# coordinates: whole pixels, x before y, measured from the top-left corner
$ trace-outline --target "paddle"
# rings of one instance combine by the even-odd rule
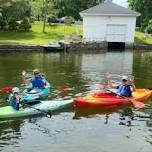
[[[126,97],[122,96],[119,96],[125,99],[127,99],[137,108],[144,108],[145,106],[145,104],[144,103],[131,98]],[[114,91],[110,89],[106,90],[109,91],[116,95],[118,94]]]
[[[1,92],[9,93],[12,92],[12,88],[10,87],[3,87],[5,88],[1,88],[0,91]]]
[[[36,110],[40,112],[44,115],[49,118],[53,117],[52,116],[51,112],[48,112],[44,110],[41,110],[37,108],[33,107],[30,105],[24,102],[23,104],[32,109]]]

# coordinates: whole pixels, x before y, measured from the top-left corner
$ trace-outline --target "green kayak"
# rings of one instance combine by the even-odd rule
[[[35,115],[39,115],[43,113],[44,112],[40,112],[42,111],[49,112],[61,109],[69,106],[72,105],[73,101],[73,99],[68,99],[70,100],[57,100],[45,101],[41,101],[40,103],[30,106],[27,107],[23,109],[21,109],[18,111],[15,110],[12,106],[8,106],[2,107],[0,109],[0,120],[5,119],[15,118],[22,117],[30,116]],[[39,110],[36,110],[37,109]]]

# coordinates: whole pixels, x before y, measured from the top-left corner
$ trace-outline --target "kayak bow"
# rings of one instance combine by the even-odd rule
[[[35,115],[40,115],[43,113],[40,111],[45,111],[50,112],[62,109],[63,108],[65,108],[71,105],[72,105],[73,101],[73,99],[68,99],[70,100],[59,100],[45,101],[41,101],[40,103],[32,105],[32,106],[24,108],[23,110],[22,108],[18,111],[17,111],[11,106],[5,106],[0,108],[0,120],[3,119],[8,119],[12,118],[25,117]],[[40,110],[37,110],[38,109]]]

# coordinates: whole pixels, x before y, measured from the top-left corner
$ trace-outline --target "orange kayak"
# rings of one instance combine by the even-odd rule
[[[114,93],[104,92],[99,92],[87,95],[88,96],[76,98],[74,100],[74,105],[79,108],[97,107],[111,107],[120,106],[124,105],[131,104],[131,99],[133,99],[141,102],[145,102],[151,97],[152,93],[152,91],[148,89],[136,89],[136,91],[132,93],[132,97],[130,98],[116,96]]]

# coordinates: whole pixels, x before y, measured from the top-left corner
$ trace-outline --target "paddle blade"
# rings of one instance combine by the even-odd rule
[[[137,100],[132,99],[129,101],[131,101],[133,105],[137,108],[144,108],[145,106],[146,105],[142,102],[137,101]]]
[[[12,92],[12,88],[10,87],[6,87],[1,89],[0,90],[1,92],[10,93]]]
[[[50,114],[45,115],[49,118],[51,118],[53,116]]]
[[[67,91],[69,87],[67,85],[63,84],[64,85],[59,86],[59,88],[58,88],[61,93],[63,93]]]

